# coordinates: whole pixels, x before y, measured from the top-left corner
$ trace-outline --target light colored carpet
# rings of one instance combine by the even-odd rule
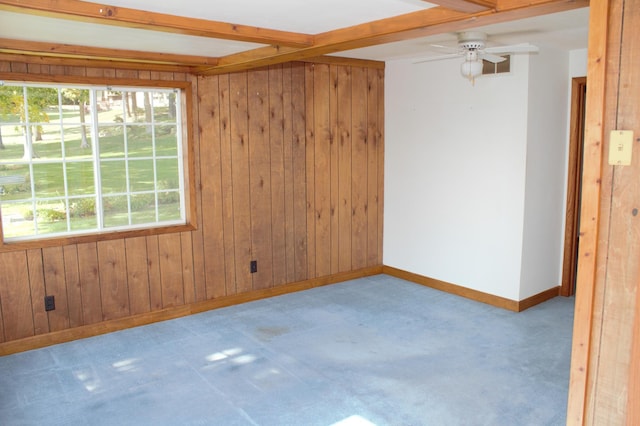
[[[0,358],[0,425],[324,425],[356,426],[365,425],[565,425],[574,298],[556,298],[521,313],[508,312],[384,275],[379,275],[191,316]]]

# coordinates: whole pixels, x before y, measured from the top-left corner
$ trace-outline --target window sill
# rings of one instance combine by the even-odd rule
[[[173,233],[189,232],[198,229],[192,224],[187,224],[183,225],[177,225],[121,231],[117,231],[96,233],[63,237],[56,237],[22,241],[8,242],[3,242],[0,246],[0,253],[5,252],[44,248],[49,247],[64,246],[73,244],[94,243],[102,241],[159,235]]]

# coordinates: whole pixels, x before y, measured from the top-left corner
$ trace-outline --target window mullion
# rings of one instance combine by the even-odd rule
[[[97,221],[97,226],[98,230],[104,230],[102,195],[101,175],[100,170],[100,155],[98,112],[96,96],[96,89],[90,89],[90,99],[92,123],[91,124],[92,139],[93,141],[92,146],[93,166],[94,172],[95,204],[95,210]]]

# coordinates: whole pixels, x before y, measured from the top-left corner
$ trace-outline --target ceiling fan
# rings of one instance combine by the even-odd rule
[[[457,33],[457,47],[453,47],[438,45],[431,45],[440,50],[448,51],[449,53],[416,60],[414,63],[421,63],[431,61],[442,60],[462,56],[464,59],[460,69],[462,76],[466,78],[473,84],[476,77],[482,75],[483,61],[484,60],[494,63],[502,62],[507,59],[502,55],[514,53],[529,53],[538,52],[539,49],[535,46],[528,44],[507,45],[501,46],[487,47],[487,34],[482,32],[474,31]]]

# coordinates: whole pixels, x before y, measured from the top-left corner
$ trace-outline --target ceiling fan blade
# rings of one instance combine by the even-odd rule
[[[505,53],[503,54],[512,53],[534,53],[539,51],[538,47],[528,44],[521,44],[517,45],[499,46],[485,48],[483,52],[490,53],[494,53],[498,54]]]
[[[488,53],[484,53],[482,54],[481,55],[481,59],[494,63],[498,63],[502,62],[506,60],[506,58],[501,56],[495,55]]]
[[[430,47],[440,51],[445,52],[454,53],[459,52],[459,48],[458,47],[441,45],[437,44],[430,44]]]
[[[442,60],[459,57],[462,56],[458,53],[452,53],[450,54],[433,56],[431,57],[419,58],[413,61],[413,64],[417,64],[420,63],[433,61]]]

